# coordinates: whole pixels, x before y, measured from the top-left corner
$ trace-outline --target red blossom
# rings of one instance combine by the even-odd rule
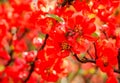
[[[73,5],[74,5],[75,9],[78,11],[89,11],[90,10],[85,0],[84,1],[76,0]]]
[[[9,0],[9,1],[11,5],[14,9],[14,12],[18,13],[22,13],[24,11],[30,11],[31,10],[30,5],[30,4],[32,0],[28,0],[24,1],[24,0],[19,1],[13,0]],[[19,10],[18,11],[18,9],[19,9]]]
[[[16,52],[22,52],[26,50],[27,50],[27,46],[25,42],[25,40],[19,40],[21,41],[16,40],[14,41],[13,42],[13,48],[15,51]]]
[[[6,51],[2,50],[0,50],[0,58],[4,59],[8,61],[10,60],[10,56]]]
[[[115,76],[112,76],[108,77],[108,78],[106,82],[107,83],[118,83],[117,78],[116,80]]]
[[[58,63],[62,61],[63,60],[56,59],[52,57],[53,58],[49,57],[53,55],[47,55],[47,53],[43,54],[42,52],[44,51],[41,51],[37,54],[39,55],[38,59],[35,64],[35,71],[40,74],[41,74],[41,75],[43,79],[49,81],[54,81],[52,82],[57,81],[58,77],[59,77],[58,74],[58,73],[62,72],[62,68],[61,70],[60,65],[56,64]]]
[[[98,45],[97,46],[97,51],[98,49],[97,53],[98,59],[96,60],[96,64],[99,66],[102,71],[107,72],[111,71],[113,68],[111,68],[115,65],[117,65],[117,56],[118,52],[117,54],[117,48],[114,47],[113,43],[106,41],[102,41],[104,42]]]
[[[45,19],[40,19],[37,21],[37,25],[40,27],[42,32],[46,34],[47,34],[51,31],[53,26],[55,25],[53,24],[56,24],[55,20],[51,18],[47,17],[43,18]],[[46,29],[46,27],[47,27],[47,28]]]
[[[115,78],[114,72],[120,73],[119,72],[120,63],[118,50],[120,47],[119,24],[119,12],[120,12],[119,8],[120,0],[59,0],[55,2],[55,7],[48,12],[44,11],[44,7],[45,9],[49,5],[49,1],[51,5],[51,0],[37,0],[32,5],[32,0],[2,0],[3,2],[0,1],[0,42],[1,40],[0,47],[0,83],[8,83],[12,80],[15,83],[19,82],[22,83],[35,83],[39,81],[42,82],[50,81],[51,82],[56,82],[60,77],[65,76],[61,74],[67,73],[65,67],[65,58],[71,55],[75,55],[77,60],[84,63],[89,62],[95,63],[101,70],[107,74],[108,78],[106,83],[117,83],[116,76]],[[79,58],[78,55],[82,55]],[[36,78],[40,76],[40,78]],[[37,8],[32,8],[35,7]]]

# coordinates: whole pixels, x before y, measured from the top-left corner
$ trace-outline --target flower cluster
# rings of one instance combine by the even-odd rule
[[[120,73],[120,23],[119,19],[120,15],[120,0],[59,0],[53,1],[45,0],[39,0],[35,1],[29,0],[1,0],[0,3],[0,61],[0,83],[8,83],[12,81],[14,83],[35,83],[40,82],[40,83],[48,81],[52,82],[56,82],[60,77],[67,75],[68,71],[66,71],[66,66],[64,62],[64,59],[69,56],[75,57],[80,62],[84,63],[88,62],[95,63],[101,70],[107,74],[108,78],[106,83],[110,83],[112,82],[117,83],[117,80],[115,76],[114,72]],[[47,7],[51,3],[55,4],[51,7]],[[84,53],[84,57],[80,55]]]

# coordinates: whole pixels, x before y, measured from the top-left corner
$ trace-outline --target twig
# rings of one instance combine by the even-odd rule
[[[93,59],[92,55],[90,53],[88,48],[87,53],[90,57],[92,59]]]
[[[79,62],[84,63],[91,62],[92,63],[96,63],[96,61],[91,59],[89,59],[85,57],[82,59],[81,59],[76,55],[78,54],[74,54],[75,57]]]
[[[97,54],[97,50],[95,42],[92,44],[94,45],[95,55],[95,61],[98,57]]]

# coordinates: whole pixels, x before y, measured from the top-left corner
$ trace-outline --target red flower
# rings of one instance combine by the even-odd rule
[[[10,56],[9,55],[6,51],[2,50],[0,50],[0,58],[4,59],[8,61],[10,60]]]
[[[16,82],[20,81],[20,79],[19,75],[20,71],[17,69],[13,67],[9,67],[11,66],[7,67],[6,68],[4,72],[8,75],[7,76],[12,78],[14,82]]]
[[[54,34],[50,36],[50,39],[48,39],[46,44],[48,45],[48,50],[51,49],[51,52],[47,52],[50,53],[55,53],[57,57],[59,57],[63,58],[69,56],[71,46],[70,48],[70,46],[64,35],[65,34],[52,33]]]
[[[14,8],[14,12],[18,13],[22,13],[24,11],[30,11],[31,9],[30,4],[32,0],[28,0],[26,1],[22,0],[17,2],[16,0],[11,0],[9,1],[13,8]],[[18,9],[19,9],[19,10],[18,11]]]
[[[43,0],[38,0],[37,4],[38,8],[41,8],[41,4],[43,6],[46,6],[46,2]]]
[[[96,27],[94,23],[94,20],[96,19],[91,19],[85,18],[81,15],[77,15],[77,17],[75,14],[74,16],[70,18],[67,22],[66,29],[66,36],[69,43],[73,52],[76,52],[74,53],[79,54],[81,50],[82,52],[84,50],[85,51],[87,47],[86,44],[87,46],[87,40],[91,41],[95,40],[91,35],[94,31],[95,33]]]
[[[59,76],[58,75],[61,71],[62,73],[62,69],[60,68],[61,66],[62,65],[57,63],[62,63],[62,59],[53,57],[52,58],[49,56],[52,56],[47,54],[49,53],[45,53],[44,49],[43,51],[39,51],[38,55],[38,59],[35,63],[35,71],[40,74],[41,74],[42,78],[47,81],[52,81],[53,82],[57,81],[57,80]]]
[[[13,43],[15,52],[22,52],[26,50],[27,50],[27,46],[25,42],[25,40],[21,39],[23,40],[18,41],[20,40],[14,40]]]
[[[35,60],[36,54],[34,51],[29,51],[31,52],[25,52],[23,53],[26,61],[29,62],[33,62]]]
[[[85,1],[75,0],[74,4],[73,4],[76,10],[79,11],[90,11],[90,10],[89,6],[88,6],[86,1],[84,0]]]
[[[107,83],[118,83],[118,82],[115,76],[112,76],[108,77],[108,78],[106,82]]]
[[[112,66],[108,61],[108,57],[103,57],[105,56],[102,57],[97,59],[96,62],[96,66],[97,64],[98,68],[99,66],[102,71],[107,73],[112,71],[113,69],[112,70]]]
[[[46,34],[48,34],[54,25],[55,23],[56,25],[56,21],[54,19],[47,17],[43,19],[39,19],[37,22],[37,25],[40,27],[42,32]]]
[[[89,19],[86,17],[85,19],[85,17],[81,15],[76,15],[78,16],[74,16],[68,20],[67,24],[68,24],[67,28],[69,29],[67,30],[71,29],[76,33],[80,35],[80,36],[89,35],[89,36],[94,32],[96,31],[96,27],[94,23],[95,19]]]
[[[112,23],[108,23],[108,25],[104,25],[102,26],[102,30],[106,35],[108,37],[114,36],[115,35],[116,25],[114,22]]]
[[[10,77],[6,76],[1,79],[1,83],[9,83],[9,78]]]
[[[111,68],[117,64],[117,53],[118,55],[117,49],[114,45],[114,44],[108,41],[103,41],[101,44],[97,45],[97,53],[98,59],[96,61],[97,66],[98,65],[103,72],[108,72],[114,69]]]

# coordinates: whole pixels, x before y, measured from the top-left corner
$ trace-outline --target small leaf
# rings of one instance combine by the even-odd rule
[[[64,20],[60,17],[56,15],[52,14],[46,14],[47,17],[50,17],[58,21],[59,22],[64,22]]]
[[[81,59],[85,57],[86,53],[81,53],[77,55],[79,55],[79,59],[80,57]]]
[[[91,34],[93,35],[91,36],[95,37],[99,37],[97,33],[95,32]]]

